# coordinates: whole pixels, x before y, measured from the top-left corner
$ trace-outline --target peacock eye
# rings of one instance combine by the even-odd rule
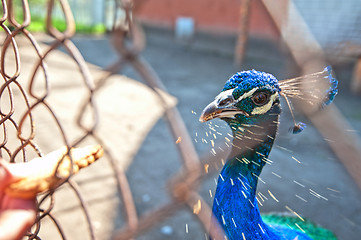
[[[269,99],[269,94],[268,94],[264,92],[260,92],[258,93],[252,97],[252,101],[257,105],[264,105]]]

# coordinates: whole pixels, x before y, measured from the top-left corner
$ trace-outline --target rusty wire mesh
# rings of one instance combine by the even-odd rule
[[[29,161],[31,155],[42,156],[42,152],[36,141],[36,130],[34,120],[35,109],[42,108],[50,115],[60,134],[61,142],[70,149],[91,139],[104,147],[106,157],[112,167],[124,208],[125,217],[127,224],[115,232],[114,239],[131,239],[168,217],[176,213],[182,206],[187,205],[191,212],[196,203],[201,202],[202,210],[196,215],[206,230],[210,221],[211,213],[210,209],[196,191],[202,176],[200,161],[183,121],[177,109],[172,107],[165,110],[165,117],[175,142],[179,137],[182,139],[177,145],[183,164],[181,169],[169,182],[171,199],[169,203],[142,216],[138,216],[127,178],[122,168],[117,166],[116,159],[97,132],[99,121],[99,115],[94,95],[102,89],[111,75],[120,71],[126,64],[130,64],[166,105],[162,95],[160,91],[166,92],[165,88],[157,75],[150,66],[141,56],[141,52],[145,46],[144,34],[140,26],[136,24],[132,15],[132,0],[116,1],[116,8],[125,12],[125,20],[119,20],[119,16],[114,15],[114,25],[111,35],[112,43],[120,58],[106,69],[106,74],[94,80],[82,56],[70,39],[75,34],[75,22],[67,0],[49,0],[47,4],[46,31],[53,39],[44,52],[33,36],[27,29],[31,21],[28,0],[22,0],[22,19],[18,20],[15,14],[16,7],[12,1],[2,0],[2,15],[0,26],[5,36],[1,48],[1,70],[2,80],[0,95],[1,101],[7,103],[0,108],[2,135],[0,150],[1,157],[11,162]],[[51,52],[61,47],[70,55],[82,77],[82,89],[86,91],[86,99],[77,111],[76,124],[81,133],[76,139],[69,138],[63,123],[55,110],[48,101],[51,94],[50,81],[46,61]],[[43,218],[50,218],[56,227],[62,240],[67,238],[61,223],[52,213],[56,200],[53,191],[38,199],[38,215],[36,223],[28,234],[28,239],[40,239],[39,233]],[[64,183],[73,190],[81,208],[87,222],[89,238],[96,239],[88,205],[79,190],[78,184],[70,178]],[[33,60],[36,67],[30,72],[22,72],[20,55],[18,45],[20,34],[34,51]],[[60,31],[52,24],[52,16],[56,3],[61,7],[66,23],[65,31]],[[23,111],[16,109],[19,101],[25,106]],[[13,62],[7,60],[6,55],[11,55]],[[20,81],[20,76],[25,76],[26,81]],[[219,231],[210,231],[216,237]],[[214,158],[207,156],[208,161],[214,161]],[[17,142],[14,148],[14,141],[8,141],[15,138]],[[41,84],[41,88],[35,86]],[[52,137],[49,132],[48,137]]]

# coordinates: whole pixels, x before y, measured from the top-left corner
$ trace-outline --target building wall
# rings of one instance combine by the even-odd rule
[[[194,18],[196,30],[218,33],[236,33],[239,27],[240,13],[240,0],[156,0],[144,0],[135,3],[135,15],[141,20],[150,24],[170,27],[174,27],[176,19],[179,17],[190,17]],[[250,34],[277,39],[279,34],[270,17],[264,7],[260,2],[260,0],[251,0],[250,27]]]
[[[361,2],[358,0],[345,0],[341,1],[335,0],[327,0],[327,2],[320,0],[294,0],[295,5],[303,17],[309,28],[319,42],[324,47],[331,47],[333,48],[342,47],[341,45],[349,43],[360,45],[361,43]]]

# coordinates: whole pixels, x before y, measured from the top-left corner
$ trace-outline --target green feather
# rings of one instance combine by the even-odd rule
[[[268,214],[262,215],[262,218],[265,223],[269,224],[287,226],[293,229],[300,231],[304,231],[308,236],[314,240],[337,240],[337,237],[329,230],[316,225],[310,221],[306,219],[301,220],[300,218],[288,215],[289,214],[285,214],[271,213],[273,214]]]

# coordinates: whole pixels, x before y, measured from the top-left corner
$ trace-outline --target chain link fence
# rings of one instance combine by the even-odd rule
[[[133,0],[106,1],[106,6],[114,6],[110,11],[113,16],[106,18],[107,26],[110,30],[110,41],[118,57],[106,69],[99,69],[86,63],[82,55],[71,39],[75,33],[75,20],[69,2],[65,0],[47,0],[46,7],[45,27],[47,34],[34,36],[27,30],[31,20],[28,0],[17,1],[1,0],[1,20],[0,24],[1,54],[0,60],[1,66],[0,115],[1,138],[0,157],[10,162],[24,162],[65,145],[70,148],[96,142],[103,146],[105,155],[100,161],[107,164],[110,170],[97,175],[98,169],[94,169],[82,178],[72,177],[56,190],[40,196],[37,201],[38,209],[37,221],[27,236],[28,239],[41,239],[43,229],[49,229],[49,221],[55,228],[58,236],[62,239],[73,239],[73,233],[63,227],[71,221],[57,215],[56,205],[66,206],[66,211],[82,215],[81,222],[71,227],[84,229],[88,238],[95,239],[108,236],[98,237],[97,228],[100,219],[94,219],[94,211],[99,211],[100,207],[92,210],[89,203],[98,201],[100,205],[104,205],[103,200],[113,195],[101,193],[100,189],[106,189],[99,179],[114,182],[118,207],[122,207],[123,221],[119,229],[114,230],[113,226],[109,226],[113,239],[134,239],[169,217],[173,216],[186,207],[199,221],[207,233],[209,230],[214,239],[224,239],[221,229],[209,229],[211,209],[198,193],[198,188],[204,179],[206,173],[214,171],[217,166],[217,159],[225,159],[227,152],[219,152],[216,157],[211,154],[201,157],[197,153],[180,114],[175,106],[175,100],[169,94],[155,71],[142,56],[142,52],[145,47],[145,35],[132,12]],[[126,66],[131,66],[139,75],[152,93],[149,98],[155,99],[159,109],[152,121],[163,115],[179,153],[181,161],[181,169],[167,181],[169,197],[168,202],[143,214],[138,213],[125,170],[121,154],[133,157],[137,148],[130,152],[118,147],[126,141],[141,145],[141,140],[130,140],[118,124],[119,118],[113,112],[120,111],[126,101],[131,101],[133,94],[126,89],[119,93],[112,88],[115,75],[123,70]],[[62,16],[66,23],[64,31],[58,30],[52,19]],[[115,210],[108,206],[102,206],[108,211],[103,213],[104,218],[111,218],[110,213]],[[104,194],[98,199],[90,198],[86,191]],[[61,58],[59,50],[67,53],[66,61]],[[103,131],[103,125],[113,126],[109,131]],[[105,106],[101,101],[105,97],[109,106]],[[239,44],[243,50],[246,39]],[[119,103],[116,109],[109,103]],[[67,196],[60,194],[65,191],[71,192]],[[55,75],[52,67],[59,69]],[[45,120],[48,127],[43,128]],[[74,88],[68,89],[70,83]],[[134,128],[135,123],[129,127]],[[117,99],[123,94],[123,98]]]
[[[47,34],[44,38],[47,45],[39,44],[27,29],[31,20],[28,0],[21,0],[22,9],[11,1],[2,0],[1,37],[1,69],[2,81],[0,94],[1,102],[1,157],[10,162],[27,161],[34,157],[43,155],[42,146],[53,148],[64,145],[70,148],[91,142],[99,143],[104,147],[105,157],[100,161],[109,161],[120,197],[124,207],[124,218],[127,222],[122,228],[115,231],[114,239],[132,239],[178,211],[181,207],[186,206],[195,213],[206,230],[212,214],[209,207],[196,191],[204,171],[181,116],[175,107],[169,104],[166,90],[158,76],[148,63],[142,58],[141,53],[145,46],[144,34],[141,28],[136,24],[132,15],[133,2],[131,0],[115,1],[116,8],[111,33],[112,44],[120,57],[99,76],[94,76],[78,50],[70,39],[75,34],[75,22],[68,0],[49,0],[46,7],[47,11],[45,24]],[[182,160],[183,167],[169,182],[170,202],[142,216],[138,215],[124,169],[118,165],[117,157],[105,138],[98,130],[104,119],[98,106],[96,95],[106,90],[107,83],[114,73],[118,73],[127,63],[136,70],[158,98],[164,109],[164,115]],[[65,112],[60,111],[56,106],[51,104],[56,91],[52,86],[63,84],[52,80],[58,78],[50,73],[48,64],[50,56],[54,54],[56,49],[62,49],[70,56],[72,63],[60,62],[54,64],[71,65],[75,75],[83,81],[75,83],[82,102],[73,114],[72,128],[64,117]],[[28,239],[41,239],[40,233],[43,220],[50,219],[62,239],[70,238],[62,226],[63,222],[52,213],[57,200],[55,190],[39,197],[37,221],[28,234]],[[87,235],[92,239],[96,239],[94,226],[87,201],[81,192],[79,184],[70,178],[60,188],[69,188],[75,197],[70,201],[77,202],[87,224]],[[55,7],[59,5],[66,24],[66,29],[62,32],[55,27],[52,21]],[[47,118],[52,124],[51,130],[41,130],[43,118]],[[59,93],[61,99],[66,99],[68,94],[64,91]],[[24,60],[32,62],[32,67],[25,67]],[[218,240],[217,235],[221,231],[210,231]],[[208,161],[214,161],[214,158],[207,156]],[[64,101],[70,108],[71,102]]]

